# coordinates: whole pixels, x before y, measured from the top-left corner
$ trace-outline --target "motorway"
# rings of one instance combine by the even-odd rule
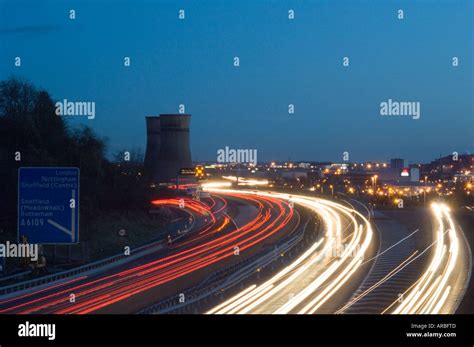
[[[430,264],[415,283],[403,294],[402,300],[394,301],[393,305],[389,306],[384,313],[405,314],[451,314],[455,312],[464,293],[465,283],[465,274],[469,272],[470,266],[470,255],[464,237],[452,218],[450,209],[445,204],[433,203],[431,207],[435,219],[434,242],[428,247],[433,249]]]
[[[237,193],[212,195],[208,205],[187,199],[183,202],[177,199],[156,200],[152,202],[155,206],[164,205],[187,209],[194,217],[194,228],[186,233],[190,237],[182,238],[166,247],[162,247],[152,257],[148,256],[115,269],[92,275],[84,275],[62,282],[48,284],[45,288],[27,291],[4,299],[0,298],[0,313],[42,313],[83,314],[95,312],[103,312],[122,313],[135,312],[156,301],[160,292],[151,292],[163,284],[172,283],[183,277],[187,278],[200,270],[234,258],[238,255],[247,256],[258,250],[258,246],[274,236],[285,235],[295,229],[293,224],[298,223],[298,216],[288,203],[272,197],[255,197]],[[238,200],[243,204],[254,206],[255,213],[239,217],[239,226],[226,211],[229,199]],[[174,294],[179,293],[179,286],[174,286]],[[126,301],[133,297],[135,301]],[[75,300],[71,302],[72,293]],[[189,280],[183,283],[189,285]],[[141,296],[141,301],[135,299]]]
[[[434,229],[433,238],[429,233],[422,236],[430,241],[426,246],[416,250],[399,264],[395,264],[378,275],[379,280],[350,300],[346,296],[347,287],[361,282],[365,273],[369,278],[373,269],[373,265],[368,273],[364,271],[373,260],[374,264],[384,255],[401,251],[397,247],[411,237],[416,231],[400,239],[376,254],[370,251],[371,241],[376,242],[369,221],[355,209],[322,199],[259,192],[258,195],[273,196],[293,201],[312,210],[321,217],[325,226],[325,235],[319,239],[302,255],[271,278],[261,283],[254,283],[237,294],[209,310],[207,314],[244,314],[249,313],[266,314],[270,313],[279,314],[343,313],[361,298],[368,296],[376,297],[382,285],[408,267],[419,271],[420,277],[407,285],[402,293],[392,290],[390,305],[377,313],[406,314],[415,314],[454,313],[464,295],[469,278],[471,265],[471,257],[469,248],[462,232],[455,224],[448,207],[441,203],[434,203],[431,207]],[[423,262],[413,263],[424,254],[429,261],[429,265],[425,267]]]
[[[208,314],[217,314],[276,313],[276,314],[325,312],[323,307],[335,305],[331,301],[343,304],[344,296],[337,295],[340,289],[350,280],[357,281],[359,275],[363,274],[365,269],[361,265],[364,259],[368,255],[373,235],[372,227],[367,219],[355,209],[336,203],[327,200],[303,196],[292,196],[285,194],[257,192],[258,196],[270,196],[289,201],[309,209],[321,217],[325,229],[321,237],[307,250],[289,265],[280,271],[268,280],[260,284],[253,284],[241,292],[210,310]]]
[[[469,246],[460,227],[455,223],[450,210],[444,203],[433,203],[430,207],[407,210],[376,211],[374,220],[381,237],[381,248],[370,273],[348,303],[335,313],[346,314],[370,313],[377,314],[432,314],[436,313],[447,314],[457,313],[459,304],[466,293],[472,264]]]
[[[312,196],[295,195],[257,190],[236,190],[209,185],[205,188],[212,194],[204,203],[188,199],[162,199],[151,201],[157,207],[163,206],[180,209],[190,215],[188,228],[173,236],[170,245],[163,241],[152,253],[111,269],[107,268],[97,273],[80,275],[0,298],[0,313],[48,313],[71,314],[104,313],[135,313],[165,298],[175,295],[199,283],[215,271],[260,253],[265,246],[290,235],[300,228],[300,211],[318,216],[323,231],[287,265],[263,279],[256,279],[231,297],[216,304],[205,313],[212,314],[270,314],[363,313],[369,302],[377,302],[374,313],[391,314],[454,313],[465,293],[471,266],[470,250],[462,231],[453,219],[450,209],[442,203],[435,203],[430,207],[433,233],[422,231],[403,231],[399,224],[393,224],[391,229],[377,222],[376,231],[362,204],[342,198],[337,202]],[[413,242],[413,235],[420,238],[417,242]]]

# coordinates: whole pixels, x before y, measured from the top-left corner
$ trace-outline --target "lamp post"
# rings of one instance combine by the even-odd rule
[[[429,177],[425,176],[424,179],[424,184],[425,182],[424,187],[425,185],[424,190],[424,206],[426,206],[426,198],[427,182],[427,178]]]

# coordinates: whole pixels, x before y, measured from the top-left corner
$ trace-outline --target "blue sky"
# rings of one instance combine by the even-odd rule
[[[178,112],[178,104],[185,104],[187,113],[192,113],[191,141],[193,160],[215,160],[217,150],[224,147],[258,149],[258,160],[342,160],[342,151],[349,151],[351,161],[382,160],[400,156],[411,161],[427,161],[454,151],[470,153],[474,152],[473,73],[473,1],[285,1],[269,0],[209,1],[22,1],[0,0],[0,80],[13,76],[22,77],[51,93],[55,100],[96,101],[96,116],[95,120],[75,119],[70,123],[83,122],[108,138],[110,152],[145,146],[145,116]],[[388,100],[421,102],[421,117],[417,121],[407,117],[384,117],[379,115],[380,103]],[[131,67],[125,68],[122,61],[125,56],[131,57]],[[397,9],[404,9],[405,20],[397,20]],[[459,57],[460,66],[455,68],[451,64],[453,55]],[[14,67],[15,56],[22,57],[22,67]],[[342,67],[343,56],[350,57],[350,67]],[[76,10],[76,20],[70,20],[68,16],[70,8]],[[180,8],[186,11],[186,20],[177,19]],[[240,57],[240,68],[233,67],[233,56]],[[295,114],[288,115],[289,103],[295,104]],[[296,18],[288,20],[288,9],[294,9]]]

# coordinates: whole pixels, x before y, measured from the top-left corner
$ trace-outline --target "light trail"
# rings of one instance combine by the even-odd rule
[[[229,180],[235,182],[237,182],[239,186],[265,186],[269,184],[269,180],[259,179],[261,180],[242,177],[230,176],[222,176],[223,179]],[[211,183],[207,185],[203,185],[205,189],[211,189],[220,187],[218,183]]]
[[[258,192],[247,192],[260,196],[269,196],[292,201],[317,213],[321,218],[325,227],[325,234],[299,257],[271,278],[262,284],[253,286],[246,290],[245,296],[240,293],[207,312],[209,314],[217,314],[274,313],[278,314],[293,313],[314,313],[336,293],[360,267],[372,239],[372,229],[368,220],[356,210],[327,200],[303,196],[291,196],[287,194]],[[342,230],[342,217],[353,226],[353,231],[349,232],[350,241],[340,254],[333,254],[341,249],[343,239]],[[224,191],[217,188],[208,188],[214,192]],[[287,293],[296,294],[286,298]],[[357,220],[362,221],[360,225]]]
[[[461,231],[456,228],[448,207],[443,204],[434,203],[431,208],[436,220],[435,243],[435,247],[431,261],[426,270],[422,275],[405,294],[407,294],[399,305],[392,303],[389,307],[394,307],[391,313],[396,314],[421,314],[454,313],[456,306],[455,302],[459,294],[460,286],[456,286],[461,271],[456,270],[461,261],[460,244],[458,235]],[[458,292],[453,294],[453,287],[457,287],[456,292]]]
[[[214,211],[204,204],[191,201],[185,201],[185,206],[195,212],[209,216],[212,223],[210,230],[193,237],[201,242],[175,253],[141,265],[134,265],[127,269],[108,275],[101,275],[91,278],[84,276],[77,282],[46,288],[43,295],[37,295],[33,292],[4,301],[0,301],[0,313],[77,313],[82,314],[96,311],[100,309],[162,284],[169,282],[198,270],[234,256],[235,246],[241,253],[261,243],[271,236],[283,230],[288,226],[294,215],[293,210],[283,201],[273,197],[258,197],[236,193],[229,193],[228,196],[243,200],[257,207],[255,217],[250,218],[246,223],[239,228],[233,228],[228,218],[224,214],[222,223],[215,223],[214,212],[221,209],[213,202]],[[154,200],[154,205],[168,205],[175,206],[179,205],[180,199]],[[69,297],[72,292],[76,298],[75,304],[69,301]],[[216,195],[216,200],[226,200]]]

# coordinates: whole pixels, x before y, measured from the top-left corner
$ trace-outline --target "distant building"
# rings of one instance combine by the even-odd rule
[[[450,155],[434,160],[430,163],[421,165],[420,169],[423,175],[429,175],[431,179],[451,180],[457,175],[469,173],[474,172],[474,155],[470,154],[460,154],[456,156]]]
[[[176,182],[179,176],[181,168],[192,168],[192,162],[189,139],[191,114],[162,114],[158,117],[146,117],[147,135],[147,143],[145,159],[145,174],[148,180],[152,183],[167,183]]]
[[[310,163],[302,162],[298,164],[298,166],[299,168],[308,169],[312,166],[311,165]]]
[[[405,160],[400,158],[395,158],[390,160],[390,167],[395,169],[401,169],[407,166]]]
[[[410,170],[410,181],[413,182],[419,182],[420,180],[420,172],[419,168],[411,167]]]
[[[153,175],[158,172],[158,167],[157,167],[159,155],[160,145],[160,117],[156,116],[154,117],[146,117],[147,142],[144,162],[144,166],[145,174],[150,181],[153,181]]]
[[[280,173],[281,177],[286,178],[293,179],[302,178],[300,177],[306,178],[307,176],[307,171],[295,170],[291,170],[286,171],[280,171]]]

